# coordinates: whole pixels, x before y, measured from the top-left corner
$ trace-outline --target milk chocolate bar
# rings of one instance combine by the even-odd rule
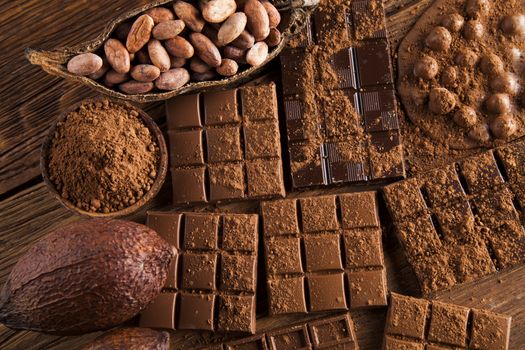
[[[424,294],[447,288],[455,284],[470,281],[502,269],[517,265],[525,261],[525,230],[523,226],[523,210],[525,203],[525,141],[520,141],[481,154],[419,176],[387,186],[384,190],[386,201],[394,221],[397,234],[404,248],[408,261],[412,265]]]
[[[142,327],[174,329],[189,329],[194,330],[255,332],[255,297],[257,273],[258,215],[195,213],[148,212],[147,225],[155,230],[173,246],[179,253],[170,266],[168,279],[164,290],[141,315],[140,323]]]
[[[262,216],[264,227],[264,241],[270,314],[304,313],[381,306],[386,305],[386,295],[387,291],[384,262],[381,239],[381,231],[376,204],[376,192],[363,192],[328,196],[270,201],[262,203]]]
[[[413,298],[392,293],[390,297],[390,302],[385,329],[384,350],[396,350],[400,349],[417,350],[478,349],[503,350],[508,350],[511,324],[511,317],[484,310],[473,309],[446,303]]]
[[[343,183],[355,183],[402,178],[405,174],[391,62],[382,1],[369,0],[365,1],[354,1],[349,5],[322,3],[316,11],[300,36],[291,42],[292,47],[284,50],[281,56],[282,83],[288,143],[291,164],[293,184],[295,188]],[[341,48],[333,42],[349,44]],[[331,52],[327,58],[325,52]],[[319,50],[313,50],[316,45]]]
[[[347,313],[342,315],[326,317],[318,319],[305,323],[301,323],[282,328],[271,330],[246,338],[228,342],[209,345],[200,349],[213,350],[246,350],[250,349],[275,350],[325,349],[355,350],[359,349],[351,316]]]
[[[280,137],[275,84],[269,83],[222,91],[180,96],[168,101],[166,105],[170,144],[170,157],[173,186],[173,203],[178,204],[275,197],[283,197],[285,193],[281,157]]]

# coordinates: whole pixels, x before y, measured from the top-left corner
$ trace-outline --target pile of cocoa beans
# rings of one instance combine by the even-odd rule
[[[116,88],[127,94],[144,94],[156,89],[166,91],[177,89],[192,81],[196,82],[213,80],[219,77],[229,77],[235,75],[243,65],[250,66],[259,66],[267,59],[270,48],[277,46],[281,40],[281,34],[277,28],[281,20],[280,14],[271,2],[264,0],[210,0],[188,1],[176,0],[167,7],[157,7],[149,9],[132,21],[122,23],[104,44],[99,53],[85,53],[72,57],[67,64],[68,71],[76,75],[85,76],[99,81],[109,88]]]

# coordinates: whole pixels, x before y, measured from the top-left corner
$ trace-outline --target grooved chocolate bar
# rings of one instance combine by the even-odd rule
[[[384,350],[434,350],[465,349],[508,350],[511,322],[511,317],[483,310],[471,309],[451,304],[408,297],[392,293],[390,297],[390,302],[385,329]]]
[[[447,288],[455,284],[470,281],[504,268],[511,267],[525,261],[525,231],[523,225],[523,209],[525,205],[524,187],[525,181],[525,141],[520,141],[464,160],[458,163],[432,171],[424,175],[387,186],[384,190],[386,201],[395,223],[396,231],[405,251],[408,261],[412,265],[424,294]]]
[[[285,49],[281,55],[282,83],[288,142],[291,164],[293,184],[295,188],[343,183],[351,183],[400,178],[405,174],[390,56],[382,1],[377,0],[352,1],[350,5],[332,4],[328,1],[320,5],[299,37],[291,42],[291,48]]]
[[[376,192],[365,192],[318,197],[262,202],[262,216],[264,227],[264,240],[266,263],[268,296],[271,315],[293,313],[303,313],[380,306],[386,305],[386,294],[387,290],[381,238],[381,231],[376,204]]]
[[[257,271],[258,215],[195,213],[148,212],[147,225],[156,231],[180,252],[172,262],[164,292],[142,312],[140,322],[141,327],[179,329],[255,332],[255,298]]]
[[[170,145],[170,157],[173,187],[173,200],[174,204],[223,201],[227,200],[278,197],[283,197],[285,193],[282,169],[280,138],[275,83],[270,83],[222,91],[180,96],[166,102]]]
[[[359,349],[351,316],[349,313],[343,315],[327,317],[322,318],[305,323],[296,324],[288,327],[272,330],[250,337],[234,341],[206,346],[200,349],[213,350],[287,350],[312,349],[326,349],[357,350]]]

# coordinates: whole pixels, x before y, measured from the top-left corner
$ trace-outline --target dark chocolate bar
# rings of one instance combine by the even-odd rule
[[[181,96],[167,101],[167,114],[173,187],[173,202],[177,204],[274,197],[283,197],[285,193],[282,168],[280,138],[275,83],[270,83],[223,91]]]
[[[305,323],[301,323],[282,328],[267,331],[254,336],[233,341],[205,346],[200,349],[213,350],[285,350],[320,349],[359,350],[351,315],[348,313],[342,315],[326,317],[318,319]]]
[[[396,350],[400,349],[413,350],[483,349],[498,350],[508,350],[511,322],[511,317],[484,310],[472,309],[446,303],[413,298],[392,293],[390,297],[390,302],[385,329],[384,350]]]
[[[276,200],[262,203],[262,216],[264,227],[264,240],[267,275],[267,285],[271,315],[293,313],[301,313],[385,306],[387,289],[381,238],[381,231],[376,204],[376,192],[363,192],[357,193],[296,199]]]
[[[149,212],[147,225],[155,230],[180,252],[172,262],[165,290],[141,313],[140,326],[153,328],[231,331],[255,333],[255,298],[257,271],[258,215],[196,213]]]
[[[395,224],[397,234],[404,248],[408,261],[412,265],[424,294],[447,288],[455,284],[467,282],[501,269],[517,265],[525,261],[525,230],[523,226],[523,220],[525,173],[525,142],[520,141],[464,160],[417,177],[387,186],[384,190],[386,201]]]
[[[342,183],[351,183],[402,178],[405,174],[402,147],[400,135],[392,70],[382,0],[352,1],[351,6],[326,3],[320,5],[299,37],[291,41],[291,48],[285,49],[281,55],[282,84],[293,184],[294,188]],[[337,51],[327,60],[321,53],[331,50],[338,36],[352,44]],[[308,88],[304,86],[311,86],[310,90],[322,85],[327,89],[322,97],[308,97]],[[348,100],[348,106],[328,106],[333,102],[334,96]],[[345,12],[344,23],[340,22],[339,12]],[[331,66],[332,74],[323,72],[326,66]],[[334,75],[337,80],[336,87],[329,81]],[[312,46],[319,46],[319,51],[312,50]]]

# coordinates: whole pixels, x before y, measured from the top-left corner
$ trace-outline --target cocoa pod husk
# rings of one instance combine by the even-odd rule
[[[82,349],[83,350],[142,350],[146,349],[151,350],[169,350],[169,333],[165,331],[155,330],[147,328],[121,328],[103,334]]]

